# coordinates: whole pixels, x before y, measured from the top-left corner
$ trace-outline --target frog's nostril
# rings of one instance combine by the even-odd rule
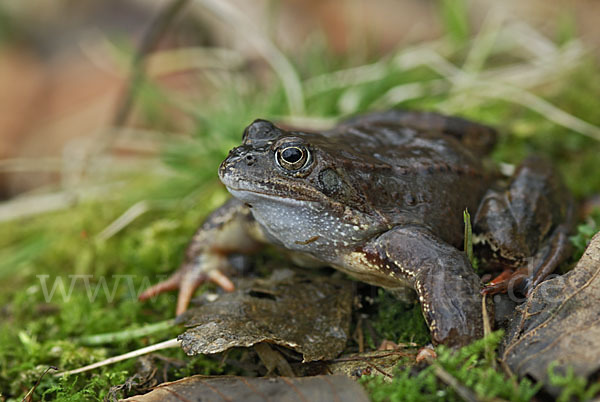
[[[250,166],[254,164],[255,160],[255,158],[251,155],[249,154],[245,156],[245,159],[248,166]]]

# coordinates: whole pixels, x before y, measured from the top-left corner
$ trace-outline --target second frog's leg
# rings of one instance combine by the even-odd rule
[[[144,291],[139,297],[140,300],[145,300],[163,292],[177,289],[179,290],[176,314],[181,314],[186,310],[194,292],[202,283],[209,281],[214,282],[226,291],[234,290],[234,285],[222,271],[229,267],[228,255],[232,253],[250,253],[256,251],[262,245],[252,234],[256,229],[257,224],[246,205],[235,199],[231,199],[209,215],[203,224],[196,232],[187,248],[185,259],[177,271],[168,279],[157,284]]]
[[[489,294],[502,293],[512,289],[526,294],[549,274],[568,256],[570,249],[568,234],[572,227],[574,216],[574,205],[571,197],[550,164],[546,160],[536,157],[526,159],[518,168],[506,189],[488,190],[475,216],[473,228],[476,248],[488,262],[506,269],[503,273],[484,288],[483,292]]]

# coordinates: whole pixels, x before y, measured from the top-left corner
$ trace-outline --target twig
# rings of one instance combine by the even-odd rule
[[[434,369],[435,375],[443,382],[455,390],[457,394],[467,402],[478,402],[479,400],[474,392],[462,384],[454,377],[440,366],[436,365]]]
[[[487,296],[485,293],[482,298],[482,316],[484,337],[489,336],[492,332],[490,318],[487,307]],[[487,361],[491,364],[494,369],[497,369],[496,358],[495,360],[494,354],[492,349],[487,342],[485,345],[485,356]]]
[[[357,337],[357,341],[359,348],[359,353],[363,353],[365,349],[364,344],[364,335],[362,327],[363,321],[362,317],[360,317],[357,323],[356,331]]]
[[[389,74],[388,60],[381,60],[374,63],[341,70],[312,77],[304,81],[304,86],[306,90],[307,96],[316,96],[326,91],[344,88],[351,86],[380,80]]]
[[[144,36],[137,53],[133,56],[129,78],[127,81],[127,85],[117,103],[116,110],[112,123],[112,127],[119,127],[125,124],[134,103],[139,88],[145,77],[144,66],[144,61],[148,53],[152,51],[169,26],[172,21],[179,12],[187,4],[189,0],[173,0],[169,5],[162,10],[153,22]],[[106,129],[101,131],[102,136],[98,139],[98,143],[95,147],[95,154],[102,154],[109,148],[119,130]],[[90,152],[86,152],[83,157],[83,164],[84,168],[81,173],[83,175],[88,171],[88,167],[94,165],[88,161],[92,156]]]
[[[367,362],[367,365],[371,368],[378,372],[384,376],[390,379],[394,379],[393,375],[392,375],[388,373],[384,370],[380,368],[374,364]]]
[[[516,378],[517,378],[505,361],[501,358],[498,358],[501,367],[511,383],[512,386],[515,392],[516,393],[517,393],[519,389],[519,385]]]
[[[482,298],[482,317],[483,323],[484,337],[486,337],[492,333],[491,325],[487,307],[487,299],[485,293]]]
[[[473,241],[472,236],[473,238],[472,229],[471,218],[467,208],[463,211],[464,229],[464,250],[468,258],[468,259],[472,266],[474,262],[473,253]]]
[[[22,402],[29,402],[33,400],[32,396],[34,392],[39,385],[44,376],[51,370],[58,370],[58,368],[54,366],[49,366],[41,375],[37,380],[35,384],[24,397],[23,396]]]
[[[492,10],[486,17],[483,22],[482,26],[478,33],[471,42],[472,44],[464,62],[462,69],[472,74],[476,74],[481,71],[488,57],[492,54],[495,43],[502,29],[504,18],[503,14],[500,12]]]
[[[189,0],[173,0],[167,7],[162,10],[153,22],[145,35],[139,48],[132,61],[131,71],[127,86],[122,96],[117,104],[117,112],[113,120],[113,126],[118,127],[124,124],[128,117],[137,93],[140,84],[144,78],[143,62],[147,54],[152,51],[175,17],[187,4]]]
[[[149,201],[143,200],[134,204],[115,220],[111,223],[97,235],[97,240],[106,240],[113,236],[122,230],[137,218],[143,214],[151,209]]]
[[[55,376],[63,376],[76,374],[94,369],[100,367],[112,364],[135,357],[165,349],[178,347],[181,342],[174,338],[169,340],[124,354],[117,356],[76,369],[55,374]]]

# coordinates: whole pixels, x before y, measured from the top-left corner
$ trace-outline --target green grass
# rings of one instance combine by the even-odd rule
[[[125,181],[126,185],[71,209],[0,224],[0,389],[4,398],[21,398],[50,364],[68,370],[174,337],[180,329],[174,328],[135,339],[94,347],[77,344],[77,337],[136,328],[170,318],[175,308],[174,295],[165,295],[145,303],[136,302],[136,292],[176,269],[186,244],[202,218],[226,198],[225,190],[216,181],[216,168],[229,149],[239,143],[243,128],[255,118],[282,118],[290,115],[283,86],[274,78],[264,87],[246,70],[218,87],[212,103],[193,103],[180,108],[193,123],[192,137],[181,140],[170,137],[159,164],[166,172],[109,177],[108,182]],[[501,137],[492,159],[515,164],[533,151],[552,158],[579,200],[600,192],[600,171],[597,167],[600,142],[581,134],[576,125],[560,125],[533,105],[527,107],[517,98],[489,96],[494,90],[473,84],[483,74],[511,63],[522,63],[522,71],[536,70],[527,64],[533,56],[524,56],[519,44],[499,39],[489,49],[486,40],[469,41],[471,30],[461,16],[452,14],[447,1],[441,11],[448,31],[445,45],[422,44],[412,60],[404,48],[379,60],[368,56],[359,62],[373,66],[373,70],[351,70],[343,80],[334,70],[357,67],[356,58],[336,58],[318,41],[290,56],[301,77],[307,116],[293,116],[313,119],[336,118],[369,110],[402,107],[436,110],[459,114],[500,127]],[[583,55],[561,68],[562,52],[574,45],[575,34],[566,19],[555,52],[547,63],[557,68],[539,72],[538,84],[518,86],[512,75],[507,82],[591,124],[600,125],[600,76],[597,62]],[[473,345],[455,355],[441,347],[437,364],[482,398],[501,397],[510,400],[525,400],[538,390],[530,382],[508,380],[481,351],[498,343],[499,334]],[[135,361],[128,361],[62,380],[47,374],[34,394],[36,399],[86,400],[105,396],[112,385],[119,384],[135,372]],[[427,343],[426,331],[418,307],[399,306],[383,293],[378,294],[379,311],[371,318],[379,335],[391,340]],[[365,383],[374,400],[395,400],[395,396],[412,395],[418,400],[415,389],[440,400],[457,398],[456,392],[439,381],[432,366],[416,374],[408,368],[399,371],[391,385],[374,378]],[[152,83],[146,83],[140,101],[149,126],[165,128],[176,127],[162,110],[179,106],[173,95]],[[160,353],[189,362],[187,369],[169,371],[172,379],[187,373],[219,374],[235,370],[204,357],[190,359],[177,349]],[[150,209],[107,240],[96,236],[136,202],[147,201]],[[432,51],[457,68],[470,59],[469,81],[461,82],[428,58]],[[47,301],[39,275],[46,275],[47,292],[59,277],[68,292],[72,275],[78,275],[69,297],[60,297],[60,289]],[[590,236],[599,229],[597,221],[582,223],[573,240],[580,253]],[[91,297],[103,277],[112,297]],[[511,29],[504,24],[488,34],[506,34]],[[486,82],[500,78],[493,75]]]
[[[445,387],[438,373],[440,369],[456,380],[474,396],[486,400],[497,398],[510,401],[530,401],[542,385],[535,385],[528,379],[518,380],[514,378],[509,379],[497,368],[494,360],[495,356],[490,359],[485,358],[486,350],[496,348],[502,337],[502,332],[496,332],[457,351],[453,351],[444,347],[436,348],[437,358],[434,363],[419,371],[410,364],[398,368],[392,381],[387,381],[383,376],[373,376],[362,379],[373,401],[460,401],[464,399],[457,393],[457,387]]]
[[[600,229],[600,210],[596,208],[592,213],[585,221],[577,226],[576,233],[569,238],[575,249],[573,253],[572,260],[577,262],[583,254],[591,239]]]

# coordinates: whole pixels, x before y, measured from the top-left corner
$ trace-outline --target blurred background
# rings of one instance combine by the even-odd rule
[[[0,400],[21,399],[51,364],[67,370],[177,336],[178,327],[105,345],[91,346],[79,341],[85,336],[140,327],[172,318],[176,306],[172,294],[139,304],[138,293],[173,272],[181,261],[186,244],[204,217],[228,197],[216,176],[217,167],[231,148],[239,144],[244,127],[258,117],[287,125],[311,129],[328,128],[344,116],[395,107],[432,110],[462,116],[498,127],[500,136],[492,157],[508,171],[528,154],[541,153],[551,159],[583,207],[572,241],[576,249],[570,265],[582,254],[589,238],[600,229],[600,212],[591,211],[600,204],[600,68],[600,2],[592,0],[376,0],[41,0],[0,2]],[[136,371],[133,360],[63,380],[47,375],[36,390],[37,399],[89,400],[105,396],[112,385],[121,384]],[[164,353],[181,365],[169,368],[168,380],[192,374],[239,374],[240,370],[203,356],[192,358],[175,349]],[[403,339],[392,331],[387,339]],[[422,321],[418,307],[412,317]]]
[[[168,19],[153,40],[144,63],[146,85],[137,81],[140,91],[134,96],[132,110],[117,118],[132,76],[131,67],[137,49],[151,30],[153,21],[170,6],[168,1],[110,0],[100,2],[92,1],[55,0],[30,2],[1,2],[0,12],[0,199],[7,199],[22,194],[79,184],[84,174],[90,174],[89,165],[97,155],[111,156],[111,169],[141,168],[130,163],[133,157],[149,162],[173,137],[189,136],[197,124],[189,109],[196,109],[199,113],[224,91],[241,89],[231,83],[235,80],[246,80],[243,85],[270,88],[280,79],[287,79],[291,97],[290,115],[306,116],[306,100],[294,90],[300,80],[310,78],[310,66],[321,63],[329,68],[359,66],[394,54],[414,44],[431,43],[447,34],[448,24],[466,22],[465,26],[455,26],[450,34],[458,41],[478,31],[484,25],[507,25],[539,52],[549,51],[540,38],[544,35],[551,42],[573,34],[597,57],[600,31],[596,16],[600,14],[600,3],[588,0],[556,1],[459,1],[455,2],[457,15],[467,9],[468,15],[456,17],[443,15],[439,1],[427,0],[336,1],[332,0],[242,1],[185,1],[174,17]],[[287,68],[280,55],[286,55],[296,67]],[[336,111],[342,115],[355,112],[351,106]],[[317,59],[303,63],[306,56]],[[353,103],[352,95],[344,100]]]

